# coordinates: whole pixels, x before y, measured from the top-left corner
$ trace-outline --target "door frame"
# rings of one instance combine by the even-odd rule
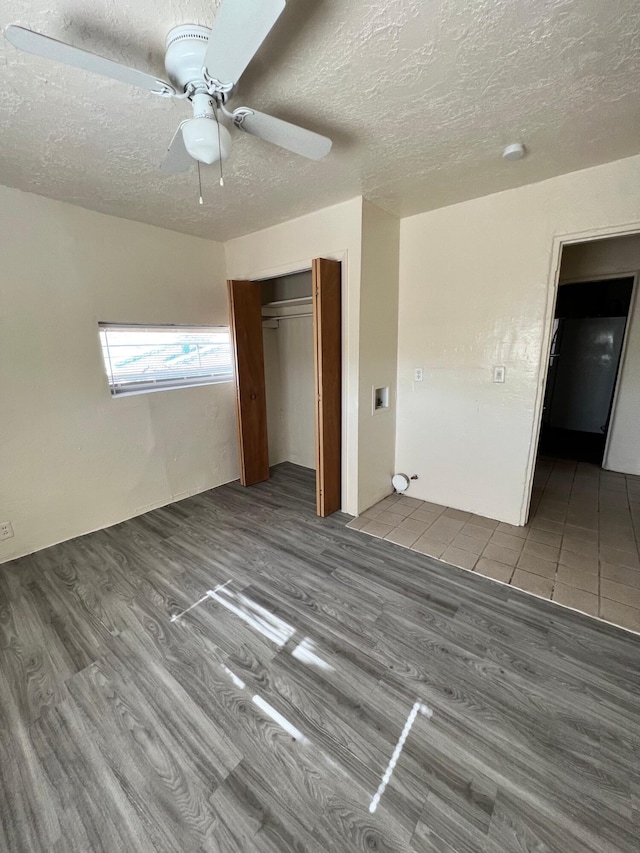
[[[525,489],[521,508],[520,521],[522,525],[526,524],[529,518],[536,462],[542,424],[542,418],[552,340],[554,315],[559,284],[562,253],[565,246],[592,242],[602,239],[640,235],[640,221],[626,226],[594,229],[590,231],[570,234],[558,235],[553,238],[548,279],[542,343],[538,368],[537,388],[533,420],[525,478]],[[602,280],[609,278],[634,277],[634,281],[629,312],[629,319],[633,316],[637,296],[640,271],[636,270],[625,273],[587,277],[580,279],[572,279],[565,283],[575,283],[579,281]],[[619,387],[626,353],[630,324],[628,320],[626,327],[611,411],[611,424],[614,419]],[[611,430],[608,431],[603,462],[603,469],[607,459]]]
[[[313,261],[318,257],[341,262],[342,342],[341,355],[342,405],[341,441],[341,509],[346,512],[352,499],[351,492],[354,488],[357,495],[357,482],[349,476],[349,461],[351,457],[349,451],[350,419],[348,403],[351,389],[356,398],[358,393],[357,387],[350,389],[349,360],[349,352],[350,338],[348,332],[349,313],[348,308],[348,249],[333,251],[319,251],[311,257],[281,264],[263,269],[237,272],[233,277],[249,281],[263,281],[302,272],[312,272]]]

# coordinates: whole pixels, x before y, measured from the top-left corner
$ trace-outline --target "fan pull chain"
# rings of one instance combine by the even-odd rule
[[[199,191],[199,204],[203,206],[204,202],[202,193],[201,170],[200,162],[198,159],[197,164],[198,173]]]
[[[220,175],[219,184],[222,187],[224,187],[224,182],[222,162],[222,152],[220,134],[220,125],[218,117],[218,111],[217,104],[214,108],[214,113],[216,121],[217,126],[218,144],[218,149],[220,153],[219,164]]]

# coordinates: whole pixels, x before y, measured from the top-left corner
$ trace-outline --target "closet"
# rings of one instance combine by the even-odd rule
[[[316,470],[316,498],[318,515],[325,516],[341,508],[341,269],[338,261],[315,259],[311,270],[262,281],[229,281],[230,326],[235,362],[237,427],[242,485],[248,486],[269,479],[269,466],[287,461]]]

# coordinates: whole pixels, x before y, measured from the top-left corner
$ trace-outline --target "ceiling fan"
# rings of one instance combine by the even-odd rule
[[[144,71],[131,68],[16,25],[6,27],[5,36],[16,48],[145,89],[160,97],[188,100],[192,104],[193,116],[181,122],[170,144],[160,170],[172,174],[187,171],[195,162],[209,164],[228,159],[233,141],[229,130],[234,126],[250,134],[312,160],[319,160],[330,152],[332,141],[326,137],[248,107],[239,107],[230,112],[226,105],[233,95],[239,79],[285,8],[286,0],[223,0],[212,28],[190,24],[173,27],[166,37],[165,69],[170,83]]]

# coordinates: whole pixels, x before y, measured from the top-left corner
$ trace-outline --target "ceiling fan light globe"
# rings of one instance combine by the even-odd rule
[[[221,123],[219,127],[214,118],[199,117],[188,120],[183,126],[182,130],[184,143],[188,152],[194,159],[209,165],[221,159],[226,160],[231,152],[231,137],[227,129]]]
[[[221,150],[220,155],[220,159],[223,161],[227,160],[231,153],[232,145],[232,138],[231,134],[223,122],[224,121],[220,121],[219,129],[220,135],[219,137]]]

